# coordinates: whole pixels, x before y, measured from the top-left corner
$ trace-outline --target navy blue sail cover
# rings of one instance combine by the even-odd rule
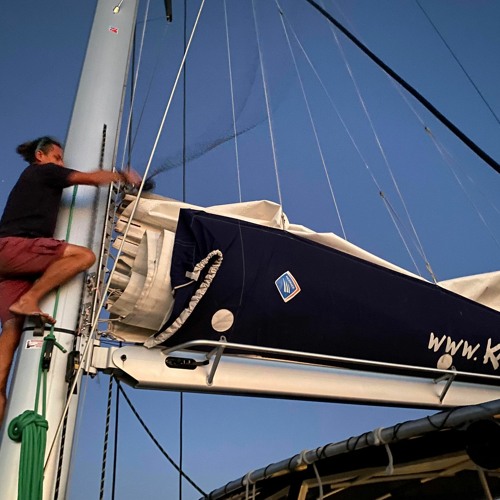
[[[186,271],[192,271],[195,264],[213,250],[223,251],[223,262],[210,287],[184,325],[164,344],[175,345],[194,339],[218,340],[222,334],[231,342],[384,362],[435,368],[441,356],[452,361],[457,370],[477,373],[498,374],[500,354],[500,313],[431,283],[402,274],[275,228],[270,228],[226,217],[186,209],[181,211],[175,240],[171,272],[173,287],[187,283]],[[165,330],[187,305],[199,284],[195,282],[176,290],[174,308],[171,318],[160,331]],[[234,314],[234,323],[224,332],[215,331],[212,326],[212,316],[221,309],[227,309]]]

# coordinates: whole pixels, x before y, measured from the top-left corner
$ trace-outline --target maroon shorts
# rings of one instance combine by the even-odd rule
[[[3,325],[7,320],[15,317],[9,310],[10,306],[29,290],[34,282],[53,262],[61,257],[68,244],[64,241],[48,238],[38,238],[6,237],[0,239],[0,319]]]

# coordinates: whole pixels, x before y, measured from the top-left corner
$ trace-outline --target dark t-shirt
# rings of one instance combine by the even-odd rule
[[[22,173],[10,194],[0,222],[0,237],[13,236],[30,238],[45,237],[53,237],[63,189],[69,186],[68,177],[74,170],[50,163],[41,165],[33,164],[27,167]]]

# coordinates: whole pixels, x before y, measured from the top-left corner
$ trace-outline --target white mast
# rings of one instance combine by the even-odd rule
[[[98,0],[94,20],[65,147],[65,163],[69,167],[84,171],[91,171],[100,168],[111,169],[114,164],[133,33],[135,24],[138,0]],[[40,348],[27,348],[29,341],[35,338],[31,330],[23,334],[13,377],[9,402],[0,440],[0,481],[2,498],[17,498],[18,469],[21,445],[10,440],[7,434],[8,423],[26,410],[33,410],[34,406]],[[49,423],[46,453],[53,449],[45,469],[44,486],[44,499],[54,498],[56,489],[59,465],[61,470],[57,496],[63,499],[66,495],[66,485],[78,402],[77,395],[73,398],[67,423],[64,454],[61,462],[59,458],[60,433],[56,435],[65,405],[68,388],[65,377],[68,356],[55,348],[47,378],[47,419]],[[104,224],[107,189],[79,186],[69,239],[71,243],[91,247],[98,256],[100,250]],[[57,322],[55,333],[57,340],[69,353],[74,349],[74,336],[79,320],[82,299],[86,294],[84,287],[84,279],[81,275],[61,288],[56,318]],[[71,192],[65,194],[55,238],[65,239],[68,225],[71,196]],[[42,303],[42,309],[50,313],[54,310],[55,293]]]

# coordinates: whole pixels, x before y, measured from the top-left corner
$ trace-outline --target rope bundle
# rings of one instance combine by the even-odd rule
[[[42,500],[43,494],[44,461],[47,437],[48,423],[45,417],[46,411],[46,391],[48,366],[44,367],[44,359],[48,341],[53,342],[55,346],[64,352],[67,352],[56,340],[54,335],[51,331],[45,338],[40,357],[34,410],[27,410],[10,421],[8,428],[8,437],[14,441],[21,443],[18,489],[18,500]],[[37,413],[40,392],[42,392],[42,415]]]
[[[18,487],[18,500],[37,500],[42,499],[43,491],[43,479],[44,459],[48,426],[47,420],[33,410],[27,410],[11,421],[8,428],[8,434],[9,438],[16,442],[21,442],[21,446]]]

